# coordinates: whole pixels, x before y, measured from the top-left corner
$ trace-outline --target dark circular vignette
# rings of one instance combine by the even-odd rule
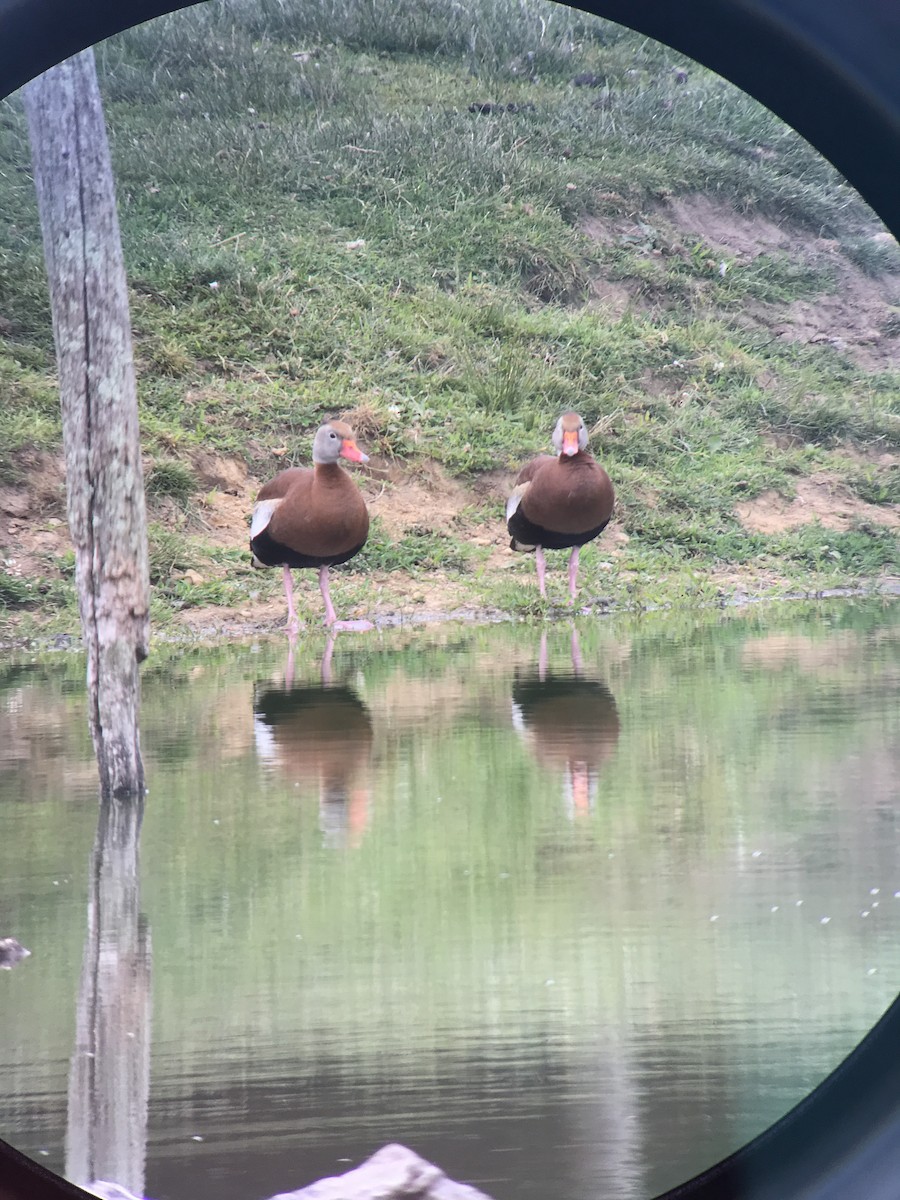
[[[628,26],[669,45],[729,79],[789,123],[840,170],[896,236],[900,236],[900,190],[895,183],[900,144],[900,4],[886,0],[804,0],[583,0],[579,7]],[[775,1125],[725,1160],[656,1200],[898,1200],[900,1183],[900,997],[848,1058],[813,1092]],[[57,62],[128,27],[189,5],[162,0],[96,0],[87,6],[67,0],[0,0],[0,98]],[[84,1200],[87,1194],[0,1141],[0,1200]]]

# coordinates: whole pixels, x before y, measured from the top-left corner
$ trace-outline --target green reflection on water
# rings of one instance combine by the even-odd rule
[[[783,1112],[839,1060],[889,1003],[900,975],[896,797],[900,778],[900,609],[843,603],[769,612],[619,619],[566,626],[448,627],[339,638],[322,684],[323,638],[302,642],[291,665],[280,642],[191,649],[157,648],[144,674],[143,741],[150,789],[141,841],[141,898],[153,935],[152,1104],[191,1094],[192,1075],[213,1083],[294,1073],[312,1082],[318,1067],[366,1081],[391,1068],[437,1093],[446,1053],[474,1059],[501,1045],[514,1075],[539,1042],[578,1070],[577,1090],[590,1092],[597,1046],[611,1047],[619,1067],[615,1104],[638,1111],[635,1137],[647,1191],[659,1191],[726,1153]],[[23,1149],[58,1148],[74,1022],[96,804],[76,659],[53,656],[0,669],[0,923],[33,950],[32,958],[0,980],[1,1125]],[[653,1092],[674,1088],[697,1101],[697,1127],[643,1145],[639,1127],[654,1125]],[[758,1092],[773,1061],[780,1065],[768,1096]]]

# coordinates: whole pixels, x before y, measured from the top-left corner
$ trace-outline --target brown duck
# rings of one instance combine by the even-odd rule
[[[580,547],[598,536],[610,521],[615,501],[614,489],[608,474],[587,451],[588,435],[581,417],[572,411],[560,416],[551,438],[558,456],[542,455],[530,461],[520,471],[506,507],[507,528],[511,536],[511,550],[534,551],[541,596],[546,596],[544,549],[571,549],[569,568],[570,603],[575,601]]]
[[[369,516],[365,502],[353,479],[338,464],[341,457],[353,462],[368,462],[368,457],[357,447],[351,427],[339,420],[329,420],[318,429],[313,441],[313,467],[285,469],[260,489],[253,511],[249,540],[255,567],[283,567],[288,611],[288,632],[295,635],[300,625],[294,605],[292,570],[296,568],[317,568],[325,610],[325,624],[332,629],[370,629],[370,621],[337,621],[329,590],[329,567],[346,562],[361,550],[368,536]]]

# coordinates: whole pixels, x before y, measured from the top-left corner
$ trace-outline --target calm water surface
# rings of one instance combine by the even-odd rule
[[[281,641],[203,649],[157,646],[144,674],[143,742],[150,789],[143,812],[98,809],[78,655],[62,653],[0,661],[0,936],[15,935],[33,954],[0,977],[0,1135],[75,1181],[109,1177],[159,1200],[255,1200],[349,1168],[388,1140],[399,1140],[500,1200],[646,1200],[722,1158],[787,1111],[843,1058],[895,997],[900,975],[900,608],[846,603],[689,618],[646,617],[556,625],[433,628],[339,637],[330,652],[321,635],[300,642],[293,662]]]

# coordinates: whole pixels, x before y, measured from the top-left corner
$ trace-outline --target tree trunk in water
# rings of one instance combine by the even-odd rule
[[[26,85],[24,95],[49,282],[57,356],[67,477],[68,519],[74,544],[80,612],[88,659],[87,674],[91,727],[103,793],[123,795],[145,790],[138,729],[140,691],[139,664],[149,652],[149,590],[145,507],[128,297],[108,145],[92,50],[87,49]]]
[[[87,929],[76,1009],[76,1043],[70,1066],[65,1162],[65,1178],[84,1187],[98,1179],[114,1181],[142,1197],[144,1186],[150,1077],[151,1020],[151,942],[148,924],[140,908],[139,837],[143,808],[143,798],[104,796],[101,801],[97,833],[91,860]]]

